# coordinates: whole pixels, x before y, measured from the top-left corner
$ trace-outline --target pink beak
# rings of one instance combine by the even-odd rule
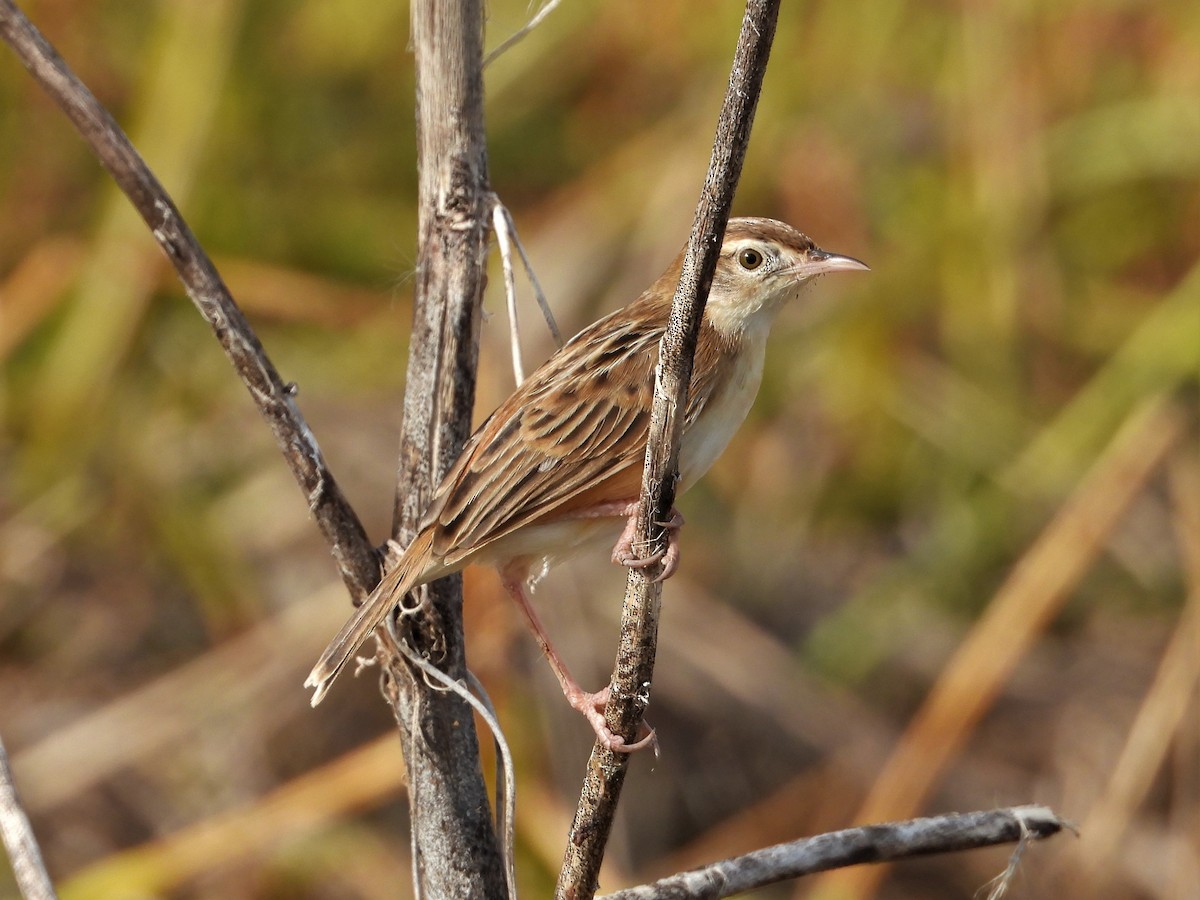
[[[855,258],[825,251],[815,248],[807,253],[807,260],[793,269],[794,274],[804,277],[810,277],[834,272],[849,271],[869,271],[869,266]]]

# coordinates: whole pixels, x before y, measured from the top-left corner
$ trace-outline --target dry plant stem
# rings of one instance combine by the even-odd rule
[[[526,378],[521,354],[519,316],[516,299],[515,273],[512,263],[512,248],[508,229],[507,212],[497,200],[492,207],[493,227],[501,256],[510,331],[510,350],[515,384],[519,387]]]
[[[497,762],[496,773],[496,827],[503,843],[503,852],[510,900],[516,899],[515,855],[515,769],[511,753],[497,718],[494,706],[481,682],[468,670],[466,683],[453,680],[413,651],[404,643],[398,648],[408,661],[445,690],[459,696],[472,707],[492,733]]]
[[[520,256],[522,263],[540,309],[557,348],[561,349],[564,343],[561,333],[517,231],[513,218],[498,196],[493,194],[491,200],[493,225],[502,261],[510,327],[510,342],[515,382],[519,386],[525,379],[520,343],[520,331],[512,253],[514,246]]]
[[[674,504],[682,419],[702,314],[740,174],[778,17],[779,0],[749,0],[741,27],[728,89],[720,115],[712,156],[694,222],[659,359],[640,504],[635,546],[661,547],[666,534],[658,523],[668,521]],[[658,565],[630,572],[623,610],[620,640],[606,716],[609,729],[632,743],[648,702],[654,663],[661,584],[655,581],[662,568]],[[598,885],[598,875],[628,764],[628,754],[615,753],[597,744],[590,757],[555,896],[572,900],[593,897]]]
[[[1200,684],[1200,457],[1193,442],[1183,442],[1168,468],[1179,552],[1190,587],[1175,630],[1164,649],[1155,677],[1128,729],[1126,741],[1097,800],[1082,821],[1083,840],[1075,847],[1086,895],[1098,895],[1122,858],[1122,837],[1133,828],[1138,808],[1143,804],[1170,753],[1173,743],[1179,743]]]
[[[482,59],[483,20],[480,0],[421,0],[411,5],[411,29],[417,76],[420,218],[414,317],[399,458],[393,534],[402,546],[410,542],[435,486],[450,467],[469,434],[474,394],[482,293],[485,281],[489,198],[483,118]],[[433,687],[394,652],[387,660],[387,683],[409,770],[415,876],[429,897],[505,898],[506,881],[483,780],[471,709],[461,698]],[[463,680],[466,669],[461,617],[461,580],[458,576],[423,587],[417,615],[404,617],[402,639],[454,680]]]
[[[1004,582],[978,622],[945,667],[855,816],[861,822],[908,815],[916,811],[956,756],[1036,638],[1058,612],[1122,516],[1187,429],[1186,415],[1170,396],[1161,394],[1145,398],[1129,417],[1102,454]],[[886,875],[886,867],[832,873],[822,879],[829,896],[869,897]]]
[[[295,387],[283,382],[214,267],[172,201],[116,122],[68,67],[54,49],[10,0],[0,0],[0,33],[38,83],[63,110],[147,224],[175,270],[190,298],[209,324],[259,410],[268,423],[285,458],[307,498],[309,507],[331,548],[343,578],[354,597],[365,597],[379,580],[380,566],[361,524],[328,469],[314,437],[294,402]]]
[[[777,845],[660,880],[654,883],[605,895],[604,900],[713,900],[781,881],[834,868],[872,862],[889,861],[1048,837],[1068,827],[1052,810],[1038,805],[950,815],[853,828]]]
[[[39,847],[30,822],[18,798],[4,745],[0,740],[0,834],[10,859],[15,880],[25,900],[53,900],[56,894],[44,864]]]
[[[417,307],[398,495],[410,511],[405,521],[412,522],[428,495],[429,486],[450,463],[468,433],[486,236],[483,200],[486,191],[479,70],[482,25],[477,2],[462,4],[451,14],[431,15],[429,3],[414,6],[414,34],[421,16],[449,34],[433,34],[424,46],[436,48],[434,68],[449,73],[439,84],[463,85],[469,70],[479,115],[464,117],[471,139],[458,147],[444,137],[458,123],[461,95],[422,83],[434,102],[422,102],[423,119],[432,123],[423,129],[421,261],[417,287],[427,302]],[[46,91],[60,105],[145,220],[267,420],[327,539],[353,597],[365,597],[379,580],[379,563],[362,527],[327,469],[313,436],[294,403],[294,387],[283,383],[213,266],[170,199],[116,123],[10,0],[0,0],[0,34]],[[481,774],[474,790],[462,773],[479,770],[477,747],[468,709],[456,699],[451,705],[439,695],[421,704],[417,730],[405,734],[414,790],[432,790],[431,804],[414,823],[424,882],[436,896],[504,896],[504,879],[489,818]],[[439,631],[451,673],[462,668],[460,624]],[[462,595],[451,586],[435,586],[432,610],[451,610],[453,623]],[[449,786],[452,798],[441,797],[430,785]],[[401,695],[412,682],[395,683]],[[402,729],[414,719],[399,714]],[[422,750],[414,754],[414,737]]]
[[[538,26],[559,4],[562,0],[547,0],[532,17],[528,23],[508,38],[504,40],[501,44],[488,54],[483,63],[485,67],[522,40]]]
[[[125,889],[125,896],[158,897],[183,896],[214,874],[237,871],[317,832],[336,829],[340,823],[386,805],[406,789],[406,773],[393,735],[378,738],[285,783],[241,806],[208,816],[168,834],[149,839],[142,844],[108,854],[67,877],[61,884],[65,898],[112,897],[117,883]]]

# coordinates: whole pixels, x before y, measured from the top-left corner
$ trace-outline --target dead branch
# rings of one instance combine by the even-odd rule
[[[1019,842],[1018,853],[1026,840],[1047,838],[1070,826],[1049,809],[1041,806],[1025,806],[987,811],[947,815],[853,828],[772,846],[644,885],[605,895],[605,900],[715,900],[773,883],[831,869],[869,862],[893,861],[920,856]]]
[[[462,0],[456,3],[422,0],[411,7],[412,40],[416,61],[420,217],[414,315],[398,467],[393,533],[400,545],[409,544],[437,483],[455,460],[470,433],[491,208],[483,117],[482,49],[483,21],[481,0]],[[471,708],[458,696],[436,688],[395,652],[386,664],[385,692],[393,706],[409,770],[415,877],[427,896],[475,898],[506,897],[506,878],[489,809]],[[454,576],[420,589],[419,615],[405,617],[401,639],[455,681],[466,676],[461,577]]]
[[[270,427],[323,535],[328,540],[346,585],[355,599],[365,597],[380,578],[380,565],[361,524],[328,469],[314,437],[295,403],[296,387],[282,380],[215,268],[163,187],[112,117],[29,20],[8,0],[0,0],[0,34],[39,84],[61,108],[147,224],[178,276],[190,298],[207,322]]]
[[[665,535],[659,523],[667,520],[674,501],[682,418],[701,319],[738,182],[778,17],[779,0],[749,0],[743,20],[728,88],[720,115],[708,172],[697,209],[666,334],[661,345],[640,503],[641,513],[635,540],[637,546],[661,546]],[[653,673],[661,585],[653,580],[661,569],[657,566],[631,571],[623,608],[621,634],[606,717],[612,731],[632,741],[644,714]],[[592,751],[556,891],[557,898],[589,898],[595,893],[599,871],[628,764],[628,754],[614,753],[597,744]]]
[[[418,289],[397,498],[396,535],[403,538],[427,500],[431,486],[452,461],[469,431],[487,231],[487,187],[482,124],[482,19],[478,2],[469,1],[434,15],[431,3],[416,4],[412,10],[420,84],[422,221]],[[118,125],[11,0],[0,0],[0,33],[34,77],[64,111],[148,225],[272,429],[355,598],[365,597],[379,580],[380,564],[359,520],[343,496],[294,400],[295,387],[282,380],[178,209]],[[470,712],[461,703],[415,685],[404,666],[392,666],[394,696],[406,698],[395,707],[409,758],[418,872],[442,896],[504,896],[504,879],[487,806]],[[454,582],[432,588],[428,608],[438,614],[415,645],[422,649],[436,646],[445,655],[438,660],[453,674],[462,672],[461,593]]]

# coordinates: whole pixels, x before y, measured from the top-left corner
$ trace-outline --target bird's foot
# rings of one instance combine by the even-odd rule
[[[639,556],[634,552],[633,545],[637,527],[637,513],[636,508],[629,514],[625,528],[614,547],[612,557],[614,563],[631,568],[645,568],[662,561],[662,571],[653,581],[661,582],[672,576],[678,567],[680,554],[678,533],[684,523],[684,519],[677,509],[671,508],[668,520],[654,523],[666,529],[667,547],[663,550],[659,550],[647,556]]]
[[[582,713],[592,727],[599,742],[610,751],[622,753],[631,753],[649,746],[653,746],[656,758],[659,754],[659,747],[655,731],[644,722],[639,723],[638,739],[630,744],[623,736],[614,733],[608,726],[604,715],[604,711],[610,696],[611,688],[607,687],[600,691],[593,693],[586,692],[574,685],[574,690],[566,690],[566,698],[572,707]]]

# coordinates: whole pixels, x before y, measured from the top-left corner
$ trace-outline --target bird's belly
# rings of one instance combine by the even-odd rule
[[[626,521],[624,517],[595,517],[564,518],[523,527],[490,544],[475,561],[505,562],[519,558],[542,561],[549,564],[568,558],[588,548],[611,548],[619,537]]]
[[[685,491],[707,472],[725,449],[734,434],[744,421],[756,397],[762,377],[764,353],[758,348],[748,348],[742,355],[728,381],[710,400],[690,427],[685,431],[680,452],[680,493]]]

